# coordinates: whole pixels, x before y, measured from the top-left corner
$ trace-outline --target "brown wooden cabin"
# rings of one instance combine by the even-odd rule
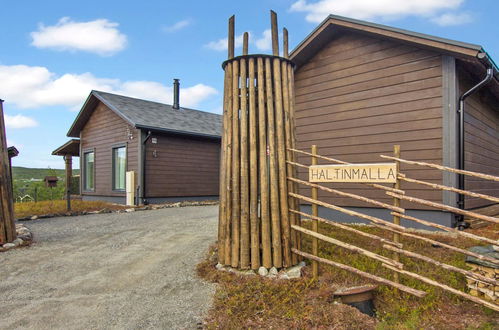
[[[295,78],[297,147],[303,150],[310,150],[311,145],[316,144],[320,154],[351,162],[361,163],[387,161],[380,158],[380,154],[392,155],[394,143],[401,145],[403,159],[426,161],[459,168],[458,100],[463,93],[485,78],[487,68],[492,68],[493,78],[485,86],[465,100],[464,121],[464,151],[465,169],[499,176],[499,74],[496,66],[481,46],[445,39],[372,23],[331,15],[293,50],[290,57],[296,65]],[[458,187],[457,175],[445,174],[437,170],[402,165],[402,171],[411,178]],[[420,185],[402,183],[408,195],[423,198],[457,207],[457,195],[453,193],[430,190]],[[465,189],[499,197],[499,183],[466,178]],[[391,199],[380,191],[358,184],[335,184],[347,191],[391,203]],[[320,199],[337,205],[358,208],[380,215],[380,210],[371,209],[368,204],[320,192]],[[453,216],[445,212],[433,211],[414,204],[402,204],[405,208],[421,210],[425,217],[451,226],[454,222]],[[464,208],[471,209],[488,205],[486,200],[466,198]],[[299,156],[299,162],[310,164],[308,157]],[[304,188],[301,192],[310,197],[309,189]],[[301,178],[306,178],[305,171],[301,170]]]
[[[218,199],[218,178],[220,150],[221,115],[180,107],[178,103],[178,85],[176,85],[176,104],[170,105],[98,91],[92,91],[71,127],[67,136],[80,139],[79,149],[81,174],[80,185],[83,200],[104,200],[121,203],[125,203],[125,171],[135,171],[135,189],[138,203],[155,203],[168,201]]]

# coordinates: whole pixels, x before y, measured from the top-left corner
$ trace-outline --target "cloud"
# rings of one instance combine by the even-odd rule
[[[5,124],[7,128],[17,129],[22,128],[29,128],[38,126],[38,123],[33,118],[25,116],[19,114],[14,116],[12,116],[5,114],[4,116],[5,120]]]
[[[262,33],[260,37],[253,38],[253,34],[250,32],[248,32],[249,36],[249,41],[250,45],[254,45],[258,50],[265,51],[271,50],[272,46],[271,35],[271,30],[267,29]],[[226,51],[228,48],[228,38],[223,38],[218,40],[209,42],[205,47],[216,51]],[[241,35],[235,37],[235,48],[239,48],[242,47],[243,41],[243,34],[239,34]]]
[[[228,49],[228,38],[223,38],[218,40],[207,43],[204,47],[214,50],[219,51],[223,51]],[[243,34],[238,35],[240,36],[235,36],[235,48],[239,48],[242,47],[243,41]],[[248,32],[249,36],[250,41],[251,39],[251,34],[252,33]]]
[[[290,11],[306,13],[306,21],[317,23],[320,22],[330,14],[345,16],[360,19],[390,19],[408,16],[415,16],[432,17],[442,10],[450,10],[457,9],[465,0],[378,0],[374,1],[370,0],[322,0],[314,2],[310,2],[306,0],[298,0],[290,6]]]
[[[271,50],[272,48],[272,40],[271,29],[267,29],[262,33],[262,37],[261,38],[257,38],[254,43],[257,48],[258,49],[264,51]]]
[[[173,101],[173,88],[156,82],[146,81],[129,81],[124,83],[114,92],[128,96],[146,99],[163,103],[171,104]],[[211,96],[218,94],[217,90],[210,86],[202,84],[196,84],[196,85],[180,89],[180,105],[186,107],[196,107],[204,100]]]
[[[468,13],[445,13],[438,16],[432,17],[431,21],[441,26],[452,26],[465,24],[469,23],[473,21],[473,16]]]
[[[44,67],[20,65],[6,66],[0,64],[0,89],[2,98],[20,108],[35,108],[47,106],[64,106],[74,110],[78,110],[92,89],[104,91],[171,104],[172,100],[172,87],[151,81],[122,81],[118,79],[114,79],[97,77],[90,73],[77,74],[67,73],[59,76]],[[181,88],[181,105],[187,107],[196,107],[208,98],[218,93],[215,88],[202,84],[197,84],[186,88]]]
[[[38,48],[46,48],[61,51],[83,51],[98,54],[102,56],[110,56],[124,49],[127,43],[127,37],[118,30],[118,23],[111,22],[106,19],[97,19],[93,21],[83,22],[77,22],[73,21],[68,17],[62,17],[56,25],[50,26],[40,25],[37,31],[31,32],[32,41],[32,45]]]
[[[190,25],[191,25],[192,21],[190,19],[187,19],[176,22],[175,24],[163,28],[163,31],[168,32],[168,33],[175,32],[184,28]]]

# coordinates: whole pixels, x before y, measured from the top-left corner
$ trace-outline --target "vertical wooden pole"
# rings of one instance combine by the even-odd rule
[[[248,55],[248,50],[249,36],[248,32],[244,32],[243,37],[243,55]]]
[[[240,62],[240,87],[241,92],[240,101],[240,166],[241,173],[240,178],[240,205],[241,209],[240,246],[240,269],[246,269],[250,267],[250,236],[249,213],[249,175],[248,142],[248,113],[247,80],[247,74],[246,59],[241,57]]]
[[[277,14],[273,11],[271,9],[271,29],[272,43],[272,47],[273,55],[275,56],[279,56],[279,52],[278,33],[278,29]]]
[[[400,189],[400,181],[398,177],[398,174],[400,170],[400,164],[397,160],[396,163],[396,172],[397,178],[396,182],[393,187],[396,189]],[[400,145],[394,145],[393,153],[395,158],[400,158]],[[400,207],[400,199],[395,197],[393,199],[393,205],[396,207]],[[398,233],[394,233],[393,236],[393,241],[397,243],[401,242],[400,241],[400,237]],[[393,216],[393,223],[397,225],[400,225],[400,217],[398,216]],[[393,256],[395,261],[399,262],[400,258],[400,257],[399,253],[395,252],[394,251],[394,256]],[[397,284],[399,281],[399,274],[396,272],[394,272],[394,280]]]
[[[290,99],[289,92],[288,71],[287,66],[291,64],[282,60],[281,66],[283,98],[284,117],[285,127],[285,131],[286,159],[292,161],[293,156],[293,152],[288,149],[292,147],[292,131],[290,119]],[[288,197],[287,195],[288,208],[294,208],[294,197],[289,196],[289,192],[295,192],[293,182],[287,179],[287,183]],[[296,233],[299,231],[291,231],[290,234],[291,246],[294,248],[298,248],[296,238]],[[293,177],[293,165],[290,164],[286,164],[286,168],[287,176]],[[289,213],[289,221],[291,225],[296,225],[296,213]],[[298,259],[297,254],[291,253],[292,264],[296,264]]]
[[[224,241],[224,249],[225,265],[231,265],[231,248],[232,204],[231,196],[232,188],[231,174],[232,172],[232,116],[233,113],[232,108],[233,102],[232,79],[232,63],[228,63],[226,68],[227,86],[227,90],[228,96],[225,100],[226,106],[224,109],[224,114],[226,117],[226,126],[224,126],[224,135],[226,136],[225,143],[225,178],[224,191],[226,207],[224,213],[224,232],[225,236]]]
[[[229,18],[228,29],[228,59],[230,59],[234,58],[235,38],[235,17],[234,15]]]
[[[259,125],[258,129],[259,137],[259,167],[260,189],[260,211],[261,217],[262,263],[263,267],[268,268],[272,268],[272,247],[270,217],[269,182],[269,175],[268,162],[269,156],[267,153],[268,148],[267,139],[266,111],[265,96],[265,80],[264,76],[265,72],[264,62],[262,57],[257,57],[257,68],[258,112],[258,119]]]
[[[290,126],[291,144],[291,148],[296,149],[295,117],[294,108],[294,69],[292,65],[287,65],[288,75],[288,81],[289,103],[289,114]],[[295,230],[297,248],[301,250],[301,233],[296,231]],[[293,208],[296,210],[300,210],[300,202],[297,198],[293,198]],[[293,165],[292,170],[292,176],[297,178],[297,169]],[[296,194],[298,191],[298,183],[293,182],[293,190]],[[295,221],[297,225],[301,226],[301,220],[300,216],[296,215],[296,219]],[[291,160],[296,163],[296,157],[294,151],[291,154]],[[302,260],[304,258],[302,256],[298,256],[298,260]]]
[[[65,155],[64,157],[65,163],[65,167],[66,181],[65,185],[66,191],[66,201],[67,211],[70,212],[71,210],[71,193],[72,173],[72,156],[70,155]]]
[[[283,28],[283,57],[287,59],[288,57],[289,59],[289,48],[288,43],[289,45],[288,38],[288,30],[285,28]]]
[[[274,58],[273,62],[275,109],[276,136],[277,140],[278,177],[279,179],[279,200],[281,219],[281,234],[283,254],[283,266],[288,267],[292,265],[291,258],[290,230],[289,217],[288,200],[286,154],[285,133],[283,102],[283,94],[281,70],[281,60],[278,58]]]
[[[232,113],[232,208],[231,221],[232,225],[231,258],[231,267],[239,267],[240,233],[240,191],[239,187],[240,179],[240,166],[239,143],[239,101],[240,97],[239,80],[239,65],[238,61],[234,61],[232,71],[232,94],[233,98]]]
[[[228,238],[230,243],[230,233],[227,229],[228,226],[230,231],[230,155],[231,125],[231,97],[232,79],[231,72],[232,64],[228,62],[225,68],[224,83],[223,120],[223,131],[221,144],[220,167],[220,192],[219,219],[218,254],[219,262],[225,264],[230,263],[230,247],[226,247]]]
[[[249,210],[250,222],[251,256],[251,269],[258,269],[260,266],[260,235],[258,213],[258,175],[257,142],[258,126],[256,106],[255,71],[255,58],[249,58],[249,88],[248,92],[249,98],[249,131],[250,155],[249,159],[250,173],[250,206]]]
[[[270,195],[272,234],[273,260],[273,266],[278,267],[282,267],[282,256],[281,233],[280,223],[281,221],[280,212],[279,195],[277,150],[276,149],[275,125],[274,102],[272,82],[272,66],[270,58],[265,58],[266,88],[266,97],[268,128],[268,141],[269,163],[269,173]]]
[[[8,151],[6,141],[6,134],[3,107],[3,100],[0,100],[0,225],[1,229],[0,238],[0,243],[5,244],[3,243],[11,242],[17,237],[14,220],[13,197],[11,187],[11,181]]]
[[[314,279],[318,279],[319,269],[319,265],[317,261],[312,261],[313,277]],[[312,240],[312,254],[318,257],[318,239],[314,237]],[[312,156],[312,160],[311,165],[317,165],[317,157],[314,155],[317,155],[317,146],[312,144],[311,152],[314,156]],[[311,195],[313,200],[318,200],[318,190],[316,187],[312,187]],[[312,208],[312,215],[318,218],[318,205],[313,203],[311,206]],[[314,219],[312,223],[314,232],[318,232],[318,220]]]

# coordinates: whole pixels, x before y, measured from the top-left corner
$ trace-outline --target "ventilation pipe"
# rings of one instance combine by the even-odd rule
[[[476,92],[484,86],[491,81],[494,75],[494,69],[492,66],[487,69],[487,72],[485,78],[477,84],[467,91],[462,94],[459,99],[459,104],[458,113],[459,117],[458,134],[458,161],[459,169],[465,170],[465,164],[464,131],[464,118],[465,102],[466,98]],[[465,187],[465,178],[463,174],[458,174],[458,188],[464,191]],[[458,217],[457,227],[461,230],[467,228],[468,224],[464,222],[464,218],[463,215]],[[464,209],[465,197],[463,194],[458,194],[458,206],[460,209]],[[480,53],[478,57],[480,59]]]
[[[173,94],[174,92],[173,99],[173,104],[172,108],[176,110],[180,109],[179,104],[179,91],[180,87],[179,79],[174,79],[173,88]]]

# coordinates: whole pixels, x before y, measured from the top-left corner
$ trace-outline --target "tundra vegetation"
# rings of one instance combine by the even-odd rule
[[[348,272],[324,265],[320,265],[320,277],[316,282],[312,279],[310,267],[304,267],[304,277],[293,280],[280,280],[264,278],[257,276],[243,276],[215,270],[216,251],[213,247],[206,259],[198,265],[198,274],[207,280],[219,283],[212,308],[205,321],[206,328],[286,328],[385,329],[497,329],[499,318],[496,312],[404,275],[400,275],[401,283],[428,292],[425,298],[417,298],[399,291],[393,288],[381,285],[376,292],[375,304],[377,311],[376,318],[371,318],[346,305],[333,303],[333,292],[338,288],[368,284],[372,282]],[[319,242],[319,256],[350,265],[359,269],[388,278],[393,278],[393,274],[379,263],[371,259],[323,242]],[[466,290],[466,280],[463,275],[442,269],[401,255],[401,260],[409,271],[414,271],[458,289]],[[463,255],[439,248],[418,240],[404,238],[403,243],[408,249],[461,268],[468,269]],[[349,232],[321,223],[319,229],[321,233],[361,247],[389,257],[390,252],[382,248],[381,244],[357,235],[353,236]],[[426,233],[427,237],[464,248],[480,244],[475,241],[440,233]],[[360,230],[388,238],[390,234],[373,227],[364,225],[355,227]],[[479,229],[481,235],[497,238],[499,225]],[[303,235],[303,251],[311,251],[311,240]],[[305,223],[304,226],[310,228],[312,223]]]

